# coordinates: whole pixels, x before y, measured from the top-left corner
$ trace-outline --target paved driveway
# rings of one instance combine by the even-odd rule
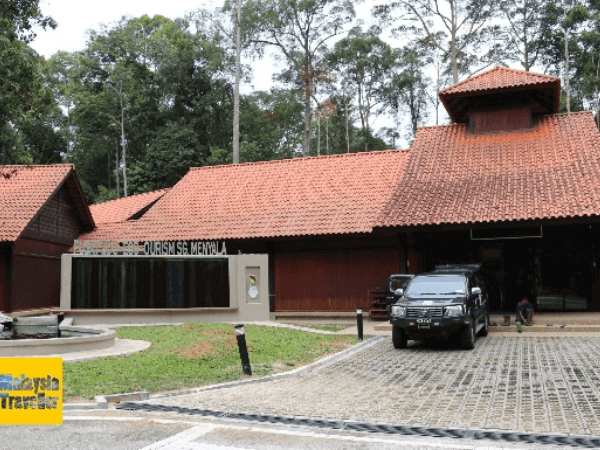
[[[409,349],[396,351],[388,338],[353,356],[304,376],[160,399],[159,403],[192,408],[204,408],[223,411],[390,423],[434,427],[451,427],[600,435],[600,337],[497,337],[492,335],[478,339],[474,351],[458,350],[440,343],[409,342]]]

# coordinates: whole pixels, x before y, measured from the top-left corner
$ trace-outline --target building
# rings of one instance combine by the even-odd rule
[[[76,174],[72,165],[41,165],[37,166],[0,166],[0,311],[10,312],[59,306],[61,255],[68,252],[76,238],[83,232],[91,231],[95,226]]]
[[[211,247],[223,249],[230,255],[257,253],[269,255],[271,309],[281,311],[348,311],[367,302],[367,289],[382,288],[389,273],[405,270],[403,248],[397,232],[373,231],[403,172],[408,153],[405,149],[211,167],[193,168],[140,218],[101,225],[94,231],[80,236],[82,241],[134,242],[155,255],[179,255],[174,243],[183,243],[187,252],[197,254],[196,241],[202,241],[202,254],[211,253]],[[174,253],[164,247],[169,242]]]
[[[106,224],[82,236],[82,240],[153,242],[223,241],[228,253],[264,253],[269,254],[271,311],[349,311],[368,302],[367,291],[382,287],[387,275],[394,272],[416,273],[434,268],[437,263],[480,262],[490,289],[492,310],[512,310],[522,295],[530,295],[540,310],[600,310],[600,289],[598,267],[598,219],[600,215],[600,137],[591,112],[558,114],[560,81],[554,77],[498,67],[439,92],[453,124],[419,128],[411,149],[385,151],[193,169],[138,219]]]
[[[540,310],[600,310],[599,272],[597,267],[600,205],[600,136],[591,112],[558,114],[560,81],[553,77],[497,67],[489,71],[461,82],[441,92],[440,97],[453,121],[451,125],[420,128],[413,144],[403,177],[387,206],[381,222],[384,229],[402,231],[406,235],[408,267],[411,271],[431,270],[436,263],[463,262],[481,262],[492,293],[492,310],[511,310],[522,295],[530,294]]]

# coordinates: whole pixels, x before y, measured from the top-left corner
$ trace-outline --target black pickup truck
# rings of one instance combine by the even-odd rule
[[[392,328],[392,340],[395,348],[405,348],[409,339],[441,338],[447,339],[455,336],[460,339],[461,347],[472,350],[475,345],[475,336],[478,332],[482,337],[487,335],[489,326],[487,293],[479,271],[480,265],[476,264],[437,265],[435,271],[419,274],[412,279],[405,290],[397,293],[402,296],[391,306],[390,317]]]

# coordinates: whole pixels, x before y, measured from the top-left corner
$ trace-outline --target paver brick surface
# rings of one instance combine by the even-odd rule
[[[445,343],[427,342],[409,342],[409,349],[395,350],[388,338],[355,355],[306,375],[280,380],[160,399],[158,403],[194,408],[205,408],[223,411],[390,423],[434,427],[450,427],[600,435],[600,337],[500,337],[478,338],[474,351],[459,350]]]

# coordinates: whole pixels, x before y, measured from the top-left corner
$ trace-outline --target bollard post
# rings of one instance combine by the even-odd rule
[[[246,343],[244,328],[244,324],[236,324],[235,327],[235,332],[238,344],[239,351],[242,365],[243,373],[247,375],[252,375],[248,353]]]
[[[59,314],[57,315],[58,323],[58,335],[59,339],[61,336],[61,332],[60,325],[61,323],[64,319],[65,315],[63,314]]]
[[[357,308],[357,322],[358,338],[359,340],[363,340],[363,310],[359,308],[358,310]]]

